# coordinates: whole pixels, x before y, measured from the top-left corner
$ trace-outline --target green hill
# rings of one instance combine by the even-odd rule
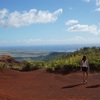
[[[90,67],[91,71],[91,72],[95,70],[96,71],[100,71],[100,47],[85,47],[72,53],[66,53],[65,55],[58,59],[55,59],[47,63],[46,68],[48,71],[57,72],[65,72],[72,71],[76,71],[80,69],[81,62],[83,55],[86,55],[89,62]]]
[[[100,70],[100,47],[85,47],[81,49],[74,52],[68,52],[70,53],[64,52],[43,52],[45,51],[40,52],[36,52],[36,54],[34,54],[38,56],[33,56],[32,57],[33,52],[31,50],[31,55],[30,53],[28,50],[28,54],[32,56],[30,58],[30,56],[27,57],[26,55],[22,54],[23,57],[26,57],[29,58],[21,61],[18,61],[21,63],[13,63],[15,64],[11,63],[10,65],[15,69],[18,69],[26,71],[32,70],[40,68],[44,68],[48,71],[50,72],[63,73],[67,73],[73,71],[79,71],[80,69],[81,62],[83,55],[86,55],[89,62],[90,67],[91,71],[92,72],[96,71],[99,72]],[[6,63],[2,62],[1,65],[3,66],[7,66]],[[26,53],[25,52],[25,51],[23,52],[21,53]],[[20,59],[20,56],[19,57]]]

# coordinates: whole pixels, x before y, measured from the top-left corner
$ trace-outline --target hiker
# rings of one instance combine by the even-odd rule
[[[81,70],[83,73],[83,84],[86,84],[87,83],[88,75],[90,70],[88,60],[87,61],[86,56],[83,56],[81,63]]]

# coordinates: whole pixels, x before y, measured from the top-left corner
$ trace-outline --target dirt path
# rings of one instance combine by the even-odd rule
[[[0,71],[0,100],[100,100],[100,73],[90,74],[89,76],[89,80],[88,84],[84,85],[82,83],[82,73],[73,73],[66,75],[57,74],[51,73],[47,73],[45,70],[41,69],[35,71],[27,72],[21,72],[9,69],[4,69]]]

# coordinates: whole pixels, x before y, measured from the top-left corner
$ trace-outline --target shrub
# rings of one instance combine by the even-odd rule
[[[44,66],[44,62],[42,61],[25,61],[23,67],[22,65],[22,69],[20,70],[25,71],[37,70],[38,68],[42,68]]]

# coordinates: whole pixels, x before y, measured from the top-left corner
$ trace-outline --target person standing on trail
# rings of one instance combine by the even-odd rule
[[[81,70],[83,73],[83,83],[86,84],[87,83],[88,75],[90,70],[88,60],[87,61],[86,56],[83,56],[81,63]]]

